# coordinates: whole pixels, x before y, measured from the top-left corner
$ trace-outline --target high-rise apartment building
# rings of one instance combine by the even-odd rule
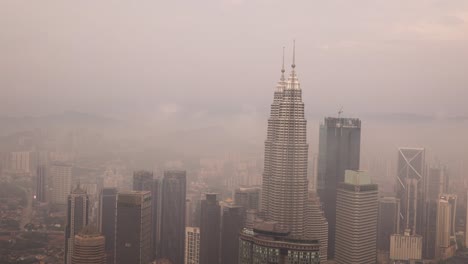
[[[375,264],[376,260],[377,229],[378,215],[378,186],[372,183],[370,178],[366,172],[346,170],[344,182],[339,184],[337,195],[336,218],[336,244],[335,259],[337,264]]]
[[[186,227],[185,242],[185,259],[184,264],[199,264],[200,262],[200,229],[197,227]]]
[[[205,199],[201,201],[201,208],[200,231],[200,264],[219,264],[220,242],[221,208],[217,199],[217,195],[212,193],[207,193]]]
[[[103,188],[100,193],[99,202],[99,206],[98,225],[99,231],[105,238],[105,244],[106,260],[108,264],[113,264],[115,252],[114,253],[115,243],[115,229],[117,209],[117,188]]]
[[[421,148],[399,148],[398,153],[397,178],[396,185],[396,190],[397,196],[400,200],[401,215],[400,224],[400,232],[410,229],[411,234],[422,234],[422,230],[424,210],[423,192],[425,169],[425,149]]]
[[[456,222],[456,218],[457,196],[452,194],[440,194],[438,204],[437,214],[436,237],[436,248],[435,257],[440,260],[444,260],[454,256],[457,247],[456,242],[457,244],[455,233]]]
[[[319,144],[317,182],[317,189],[329,227],[328,234],[328,257],[333,259],[335,248],[336,212],[337,186],[344,181],[345,174],[345,170],[358,170],[360,163],[361,120],[355,118],[327,117],[320,126],[319,137]]]
[[[50,203],[60,205],[67,205],[67,198],[71,191],[72,185],[72,167],[69,165],[61,163],[54,163],[47,168],[47,179],[49,191],[46,195]]]
[[[240,187],[235,190],[234,195],[234,201],[235,205],[240,206],[241,206],[246,210],[257,210],[258,212],[260,205],[260,198],[261,188],[257,187]]]
[[[74,243],[74,247],[72,259],[71,264],[106,264],[105,241],[105,237],[94,231],[85,229],[75,236]]]
[[[89,198],[85,190],[84,190],[78,185],[73,191],[72,193],[68,195],[67,202],[67,214],[65,232],[65,247],[64,264],[71,264],[72,254],[73,256],[74,242],[75,234],[78,234],[84,227],[88,225],[89,217]]]
[[[240,206],[233,206],[229,205],[224,207],[223,208],[221,230],[221,264],[238,264],[239,248],[239,235],[244,225],[244,213],[245,209]]]
[[[316,240],[309,240],[292,238],[288,230],[281,227],[281,225],[275,222],[262,222],[256,224],[255,229],[243,229],[239,237],[239,264],[256,264],[260,263],[277,264],[316,264],[320,263],[320,243]]]
[[[36,190],[35,199],[40,202],[46,202],[47,181],[47,167],[43,165],[41,165],[37,167],[36,178]]]
[[[307,209],[308,220],[306,223],[306,231],[307,229],[306,237],[309,239],[318,240],[320,244],[320,263],[327,263],[328,243],[328,223],[326,219],[323,211],[321,207],[320,199],[315,191],[309,191],[309,198],[306,209]]]
[[[152,260],[151,229],[152,222],[151,209],[151,193],[148,191],[127,191],[125,192],[119,192],[117,196],[117,211],[115,235],[115,264],[147,264]]]
[[[185,226],[186,186],[186,171],[165,171],[162,183],[161,233],[161,246],[160,257],[165,258],[176,264],[184,262]]]
[[[133,190],[138,191],[150,191],[152,198],[152,246],[153,250],[152,251],[154,257],[158,251],[158,247],[160,238],[160,216],[159,212],[160,196],[160,187],[159,180],[153,178],[153,173],[148,171],[136,171],[133,175]]]
[[[423,257],[427,259],[434,259],[436,250],[436,239],[437,217],[439,194],[448,193],[448,176],[445,167],[441,166],[436,166],[434,167],[430,167],[427,172],[425,181],[424,200],[424,206],[423,239]]]
[[[399,198],[391,197],[383,197],[379,199],[379,211],[378,222],[377,241],[377,245],[378,263],[388,263],[390,259],[389,260],[390,246],[390,239],[391,235],[395,234],[399,234],[400,204]]]

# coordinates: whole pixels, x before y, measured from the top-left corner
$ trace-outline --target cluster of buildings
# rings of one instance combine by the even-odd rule
[[[231,201],[221,201],[217,193],[205,193],[198,203],[187,199],[187,176],[185,171],[165,171],[161,178],[148,171],[136,171],[133,175],[133,189],[102,188],[98,190],[96,222],[91,211],[93,200],[85,187],[79,184],[72,190],[71,167],[65,164],[56,163],[37,169],[36,199],[66,206],[65,249],[64,263],[69,264],[146,264],[151,263],[200,264],[296,264],[336,263],[340,264],[421,263],[425,260],[444,260],[453,256],[458,248],[456,237],[457,195],[450,193],[448,174],[443,165],[427,167],[424,148],[399,148],[395,192],[384,196],[368,172],[360,170],[361,120],[354,118],[326,117],[320,127],[318,156],[313,158],[316,178],[309,173],[309,146],[307,140],[307,122],[305,118],[301,87],[296,72],[294,55],[291,73],[286,80],[283,62],[282,74],[275,91],[268,124],[261,187],[236,187]]]

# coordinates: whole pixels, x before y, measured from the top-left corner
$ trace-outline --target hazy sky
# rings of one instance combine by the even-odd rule
[[[116,116],[147,116],[178,112],[186,112],[202,114],[233,112],[266,111],[272,101],[273,91],[279,76],[282,46],[286,46],[288,69],[290,64],[293,38],[297,43],[297,69],[302,86],[307,111],[328,114],[335,113],[342,104],[349,115],[372,112],[405,112],[444,115],[468,115],[468,0],[328,0],[280,1],[275,0],[97,1],[93,0],[67,1],[42,1],[0,0],[0,115],[37,115],[72,110]]]

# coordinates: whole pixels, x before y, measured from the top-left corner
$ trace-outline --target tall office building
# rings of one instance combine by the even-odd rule
[[[105,242],[105,238],[100,234],[89,229],[86,228],[79,233],[80,234],[75,235],[74,243],[74,247],[72,259],[71,264],[106,264]]]
[[[117,208],[117,188],[103,188],[100,193],[99,202],[99,206],[98,225],[99,231],[105,238],[105,244],[106,260],[108,264],[113,264],[114,260],[115,234],[115,227]]]
[[[366,172],[346,170],[344,182],[339,184],[337,195],[336,218],[336,246],[335,259],[337,264],[374,264],[376,260],[377,224],[378,220],[378,186],[372,183],[370,178]]]
[[[390,238],[392,234],[399,234],[400,205],[399,199],[392,197],[383,197],[379,199],[379,206],[377,238],[377,245],[378,263],[388,263],[389,259],[390,247]]]
[[[117,196],[117,210],[115,238],[115,264],[148,264],[152,259],[151,234],[151,226],[152,222],[151,215],[151,193],[148,191],[128,191],[124,192],[119,192]]]
[[[444,193],[448,193],[448,176],[445,167],[441,166],[436,166],[428,169],[425,182],[424,201],[424,219],[423,226],[424,224],[423,233],[423,257],[427,259],[434,259],[436,250],[436,239],[437,217],[438,203],[439,199],[439,195]]]
[[[46,192],[47,184],[46,180],[47,172],[47,167],[43,165],[41,165],[37,167],[36,178],[36,200],[40,202],[46,202]]]
[[[440,194],[438,204],[437,216],[436,235],[436,248],[435,257],[440,260],[444,260],[448,258],[453,257],[457,248],[457,244],[455,233],[456,222],[456,218],[457,196],[452,194]]]
[[[258,222],[253,230],[249,229],[243,229],[239,237],[239,264],[256,264],[260,263],[277,264],[316,264],[320,263],[320,246],[318,240],[309,240],[294,238],[290,237],[290,232],[279,224],[275,222]]]
[[[262,183],[262,209],[264,217],[268,220],[277,222],[288,227],[292,236],[303,237],[306,233],[305,227],[306,217],[306,205],[308,198],[308,181],[307,174],[308,146],[306,134],[307,123],[304,116],[304,104],[302,100],[302,92],[295,68],[295,58],[294,54],[291,74],[286,82],[284,76],[284,65],[280,80],[274,93],[274,97],[268,122],[267,137],[265,144],[264,169]]]
[[[207,193],[205,200],[201,201],[200,241],[200,264],[215,264],[219,263],[220,243],[220,227],[221,209],[218,201],[217,200],[217,195],[212,193]]]
[[[67,198],[71,191],[72,185],[72,168],[70,165],[59,163],[54,163],[48,167],[47,172],[47,179],[48,185],[50,189],[49,193],[46,194],[47,197],[50,197],[49,202],[53,204],[62,205],[67,205]]]
[[[400,232],[410,229],[411,234],[422,234],[422,223],[424,211],[423,186],[425,171],[425,149],[421,148],[399,148],[398,153],[398,162],[397,173],[396,190],[397,196],[400,200],[401,215],[400,224]]]
[[[468,248],[468,192],[467,190],[465,199],[466,205],[466,209],[465,226],[465,248]]]
[[[186,194],[186,171],[165,171],[162,183],[162,207],[161,214],[162,218],[161,225],[161,246],[160,257],[165,258],[176,264],[184,262],[185,227],[185,216]]]
[[[199,264],[200,262],[200,229],[197,227],[186,227],[185,242],[185,259],[184,264]]]
[[[221,259],[220,263],[225,264],[238,264],[239,246],[239,235],[244,225],[244,213],[245,209],[240,206],[233,206],[229,205],[224,207],[223,208],[221,230]]]
[[[246,210],[257,210],[258,212],[260,205],[260,198],[261,188],[257,187],[240,187],[235,190],[234,195],[234,201],[235,205],[240,206],[241,206]]]
[[[133,175],[133,190],[138,191],[150,191],[152,198],[152,240],[153,256],[155,256],[158,251],[158,248],[160,236],[160,223],[159,206],[160,200],[159,195],[160,191],[159,190],[160,186],[159,184],[159,180],[153,178],[153,173],[148,171],[136,171]]]
[[[341,118],[327,117],[320,126],[319,137],[319,144],[317,182],[317,191],[323,204],[323,209],[329,226],[328,235],[328,257],[333,259],[335,248],[336,216],[337,190],[337,186],[344,181],[345,170],[358,170],[360,163],[361,120],[352,118]]]
[[[328,223],[326,219],[323,211],[321,207],[320,199],[315,191],[309,191],[309,198],[306,209],[307,209],[308,220],[306,223],[306,231],[307,229],[306,238],[311,239],[318,240],[320,244],[320,263],[327,263],[328,239]]]
[[[64,264],[71,264],[71,258],[73,254],[75,234],[78,234],[84,227],[88,225],[89,217],[89,198],[85,190],[84,190],[78,185],[68,197],[67,202],[67,214],[65,232],[65,249]]]

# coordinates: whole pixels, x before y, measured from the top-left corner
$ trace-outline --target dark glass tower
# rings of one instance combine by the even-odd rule
[[[185,217],[186,195],[186,171],[165,171],[162,183],[162,206],[161,215],[162,219],[161,224],[161,245],[160,258],[166,258],[175,264],[184,263],[185,228]]]
[[[329,227],[328,236],[328,257],[333,259],[335,248],[336,218],[336,210],[337,188],[338,184],[344,181],[345,170],[358,170],[360,161],[361,122],[359,119],[347,118],[340,118],[326,117],[320,127],[319,140],[318,175],[317,191],[323,204],[323,208]]]
[[[239,235],[243,227],[244,215],[244,208],[240,206],[224,206],[222,216],[221,239],[221,264],[238,264],[239,246]]]
[[[114,262],[115,233],[116,212],[117,206],[117,188],[103,188],[101,191],[99,201],[99,212],[98,223],[99,231],[105,238],[105,244],[106,260],[108,264],[113,264]]]
[[[71,264],[72,257],[73,253],[75,235],[79,233],[84,227],[88,225],[89,217],[89,198],[86,192],[79,185],[68,195],[67,204],[67,216],[65,232],[65,249],[64,264]]]
[[[115,240],[116,238],[115,249],[115,264],[127,264],[131,263],[138,264],[148,264],[152,259],[151,236],[151,193],[148,191],[129,191],[127,192],[119,192],[117,199],[117,208],[116,229]]]
[[[46,166],[42,165],[41,165],[37,167],[36,178],[36,200],[40,202],[46,202]]]
[[[399,233],[400,200],[393,197],[384,197],[379,199],[379,215],[378,219],[377,242],[377,247],[378,259],[385,261],[389,261],[390,247],[390,239],[391,235]]]
[[[206,194],[206,199],[201,201],[201,210],[200,233],[200,264],[219,264],[220,242],[220,227],[221,209],[219,204],[217,200],[216,194],[208,193],[210,194]]]
[[[160,236],[159,234],[160,232],[159,226],[160,220],[160,216],[158,212],[159,208],[160,198],[159,184],[159,180],[153,178],[153,173],[148,171],[136,171],[133,175],[133,190],[138,191],[150,191],[152,198],[152,240],[153,256],[157,255]]]

